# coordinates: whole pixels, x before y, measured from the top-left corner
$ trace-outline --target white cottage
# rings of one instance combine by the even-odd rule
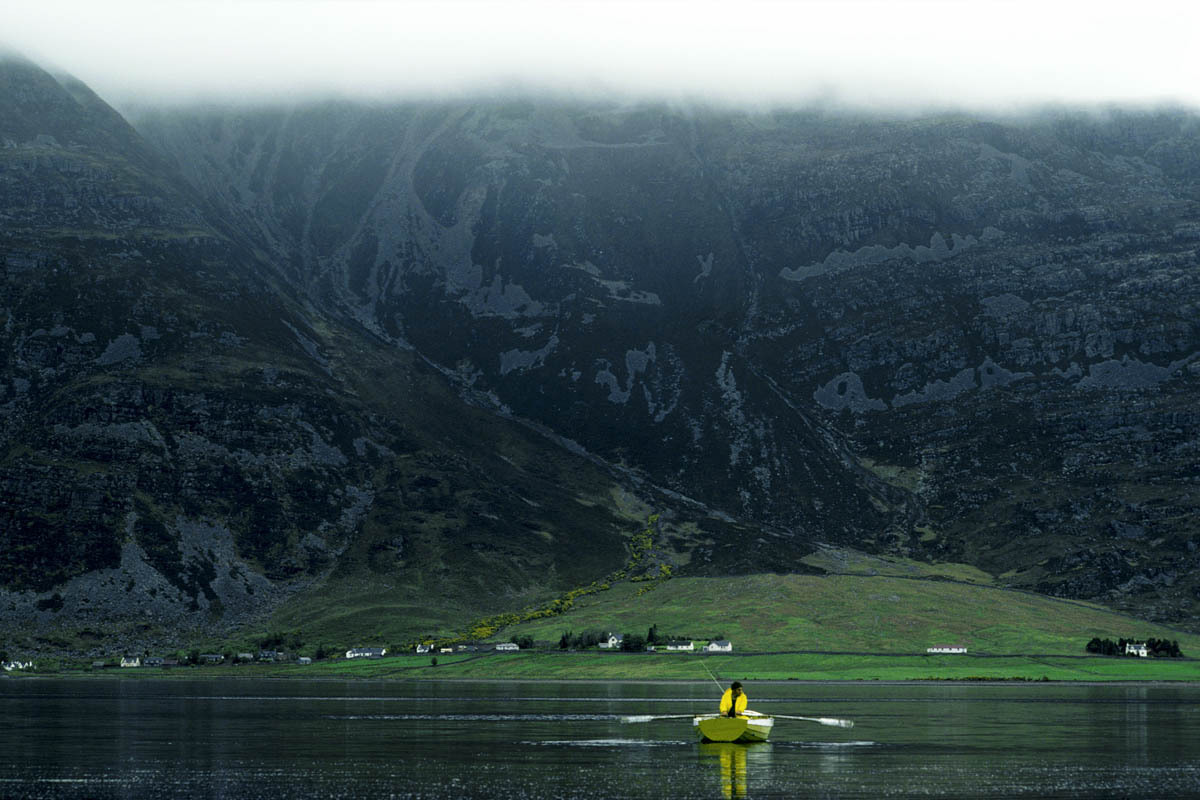
[[[615,648],[619,649],[623,643],[623,634],[617,634],[609,632],[607,636],[598,643],[598,647],[605,649],[611,649]]]
[[[1146,643],[1127,643],[1126,645],[1125,654],[1144,658],[1149,657],[1149,651]]]
[[[141,658],[136,656],[131,657],[123,656],[120,662],[120,667],[125,668],[136,668],[141,667]]]
[[[495,651],[518,651],[519,647],[516,643],[510,642],[495,644]]]
[[[374,648],[360,647],[346,651],[345,658],[349,659],[358,658],[379,658],[387,654],[387,648]]]
[[[430,652],[432,648],[431,645],[422,643],[416,645],[415,650],[416,654],[426,654]]]
[[[957,645],[937,645],[927,648],[927,654],[967,654],[967,646]]]
[[[720,640],[714,640],[709,642],[704,649],[709,652],[732,652],[733,648],[731,641],[722,639]]]
[[[672,641],[667,643],[666,648],[669,651],[694,651],[694,641]]]

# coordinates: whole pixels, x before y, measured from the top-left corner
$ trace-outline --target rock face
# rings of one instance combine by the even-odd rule
[[[0,70],[0,156],[3,360],[0,364],[0,626],[71,619],[120,626],[146,610],[162,625],[232,625],[341,585],[488,612],[591,581],[623,562],[624,538],[652,510],[665,512],[658,544],[679,575],[798,569],[817,541],[979,565],[1010,585],[1098,601],[1192,627],[1200,598],[1197,522],[1200,364],[1200,122],[1188,113],[1064,115],[1001,121],[954,117],[890,120],[810,113],[750,114],[534,103],[353,105],[142,113],[131,127],[80,84],[10,59]]]
[[[538,433],[462,403],[442,375],[417,355],[329,316],[283,282],[288,268],[262,260],[241,230],[232,227],[115,113],[74,81],[52,77],[29,62],[7,59],[0,66],[0,341],[0,632],[9,637],[42,630],[42,638],[22,640],[21,648],[77,648],[71,629],[87,625],[90,637],[136,635],[138,643],[175,641],[195,627],[222,628],[258,621],[289,600],[352,585],[429,605],[429,597],[455,606],[459,615],[495,610],[499,596],[529,600],[588,582],[624,563],[624,538],[644,524],[646,508],[671,508],[640,495],[630,482]],[[679,525],[709,513],[694,506],[674,516]],[[717,521],[705,524],[739,538],[737,526]]]
[[[1197,609],[1197,378],[1199,374],[1200,121],[1186,113],[1055,114],[1007,121],[950,116],[896,120],[808,113],[722,114],[660,107],[491,105],[326,106],[244,112],[173,112],[141,117],[138,130],[177,161],[191,182],[323,305],[429,357],[471,391],[679,492],[739,516],[808,537],[976,563],[1012,584],[1066,596],[1090,598],[1181,624]]]

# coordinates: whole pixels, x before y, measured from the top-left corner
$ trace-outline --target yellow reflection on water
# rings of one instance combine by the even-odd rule
[[[722,795],[726,798],[743,798],[747,796],[748,778],[748,764],[761,765],[769,756],[770,746],[764,743],[752,743],[744,744],[724,742],[705,742],[699,744],[700,752],[704,759],[713,761],[718,766]]]

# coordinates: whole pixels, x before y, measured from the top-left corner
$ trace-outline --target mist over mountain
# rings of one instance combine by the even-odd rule
[[[372,595],[394,608],[395,635],[415,635],[457,614],[512,608],[600,578],[624,561],[626,538],[657,511],[656,558],[683,574],[809,571],[801,559],[820,543],[977,566],[1011,586],[1098,602],[1191,628],[1200,598],[1197,516],[1200,365],[1200,118],[1188,111],[900,116],[803,111],[751,112],[648,103],[537,101],[355,103],[144,109],[128,123],[79,83],[12,59],[0,62],[0,163],[0,252],[5,291],[0,622],[7,627],[131,629],[149,608],[157,625],[234,627],[305,602],[350,609]]]

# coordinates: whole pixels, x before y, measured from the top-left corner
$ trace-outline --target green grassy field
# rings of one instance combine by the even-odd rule
[[[933,579],[922,566],[897,562],[839,562],[860,574],[816,576],[758,575],[716,579],[679,577],[656,585],[629,581],[581,599],[569,613],[504,628],[497,641],[529,635],[544,645],[540,649],[515,653],[402,655],[375,660],[325,660],[307,666],[262,664],[141,671],[139,675],[421,680],[446,679],[607,680],[709,680],[709,671],[721,679],[887,681],[915,680],[1200,681],[1200,636],[1141,621],[1089,603],[1062,600],[975,583]],[[669,653],[563,652],[552,649],[563,631],[610,631],[643,635],[652,624],[664,635],[679,635],[700,642],[719,635],[734,641],[734,654]],[[1186,659],[1143,659],[1089,656],[1084,648],[1092,637],[1178,640]],[[968,646],[968,655],[925,655],[925,648],[943,642]],[[364,601],[361,633],[369,633],[371,612]],[[892,568],[898,575],[870,574]]]
[[[1091,656],[1045,656],[1039,657],[800,654],[763,654],[721,655],[529,651],[522,653],[442,655],[436,657],[408,655],[371,660],[328,660],[309,665],[277,664],[226,665],[170,669],[114,670],[88,673],[127,677],[234,678],[275,678],[403,680],[547,680],[710,681],[709,672],[720,680],[891,681],[951,680],[1004,681],[1200,681],[1200,659],[1143,659]]]
[[[260,664],[137,671],[138,675],[403,679],[494,679],[707,680],[709,668],[720,677],[765,680],[945,680],[1200,681],[1200,636],[1136,619],[1093,604],[1057,599],[987,584],[990,578],[952,565],[930,565],[831,550],[815,555],[825,569],[842,569],[848,574],[810,575],[763,574],[722,578],[674,578],[657,583],[621,581],[606,590],[581,597],[568,612],[502,628],[493,641],[532,637],[540,648],[515,654],[439,654],[435,666],[430,655],[406,654],[374,661],[331,659],[305,666]],[[405,646],[388,621],[400,617],[436,634],[466,630],[474,617],[469,610],[446,605],[427,607],[404,592],[369,592],[351,583],[341,585],[339,603],[322,605],[323,617],[299,606],[276,618],[277,630],[303,631],[305,645],[284,645],[295,654],[311,654],[318,641],[333,653],[351,646]],[[563,653],[554,648],[563,632],[614,632],[644,636],[653,624],[662,636],[688,638],[699,644],[720,636],[734,641],[734,654],[582,652]],[[1176,640],[1187,658],[1174,660],[1090,657],[1084,647],[1092,637]],[[210,642],[200,649],[211,652],[257,651],[252,636],[243,641]],[[927,646],[958,643],[969,648],[968,656],[926,656]],[[106,669],[96,674],[130,674]]]
[[[1200,637],[1112,612],[1100,606],[970,583],[876,575],[840,575],[820,576],[768,574],[725,578],[676,578],[640,595],[642,584],[626,583],[584,599],[567,615],[513,626],[500,634],[502,639],[525,635],[540,641],[557,642],[563,632],[596,630],[643,635],[655,624],[661,635],[687,637],[701,642],[720,635],[734,642],[735,651],[833,651],[923,655],[929,645],[962,643],[972,655],[1085,655],[1085,644],[1092,638],[1154,638],[1178,640],[1185,655],[1200,656]]]

